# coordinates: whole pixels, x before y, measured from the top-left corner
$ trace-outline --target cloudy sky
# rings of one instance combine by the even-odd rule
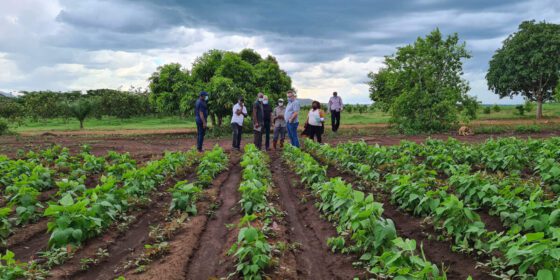
[[[252,47],[263,55],[271,54],[276,56],[282,68],[289,73],[300,96],[326,101],[333,90],[337,90],[349,103],[368,103],[367,72],[379,70],[384,56],[394,53],[396,47],[408,44],[438,27],[446,34],[457,32],[474,56],[465,63],[465,76],[472,88],[471,93],[485,103],[516,103],[521,99],[501,100],[488,91],[484,77],[490,57],[508,35],[516,30],[520,21],[533,19],[560,23],[560,0],[528,0],[522,1],[488,0],[455,1],[435,0],[348,0],[344,1],[322,0],[305,1],[291,0],[280,1],[254,0],[241,1],[205,0],[110,0],[0,0],[0,90],[7,91],[36,90],[79,90],[95,88],[124,88],[147,85],[147,77],[160,65],[176,61],[189,68],[196,57],[210,49],[239,50]]]

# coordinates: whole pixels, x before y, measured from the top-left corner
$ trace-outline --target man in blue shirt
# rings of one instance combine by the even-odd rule
[[[300,105],[296,98],[295,93],[291,90],[287,92],[288,100],[288,104],[286,108],[284,118],[287,123],[287,127],[288,135],[290,139],[292,145],[299,148],[300,147],[297,130],[299,123],[298,119],[298,115],[300,110]]]
[[[198,98],[195,104],[195,119],[197,127],[197,150],[201,153],[203,150],[203,144],[205,133],[207,128],[208,106],[207,108],[208,92],[202,91],[199,95],[199,100]]]

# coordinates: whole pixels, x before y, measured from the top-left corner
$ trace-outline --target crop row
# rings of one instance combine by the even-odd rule
[[[237,259],[236,272],[241,275],[244,279],[262,279],[266,269],[271,265],[272,255],[272,247],[268,240],[268,233],[272,219],[277,211],[268,201],[269,188],[272,184],[272,179],[269,167],[269,159],[267,155],[258,149],[253,144],[245,145],[244,154],[240,163],[243,168],[242,175],[242,180],[238,190],[242,196],[239,203],[244,214],[240,221],[238,226],[240,227],[237,240],[229,250],[229,254],[231,254]]]
[[[493,267],[508,276],[514,276],[520,278],[531,278],[531,272],[540,275],[551,273],[560,273],[557,269],[560,258],[558,247],[560,234],[557,228],[549,228],[551,234],[550,238],[546,238],[543,232],[531,232],[524,234],[511,230],[506,234],[487,231],[479,216],[458,197],[449,191],[447,186],[439,182],[436,171],[430,169],[425,165],[416,163],[411,155],[415,152],[406,149],[407,143],[399,147],[399,156],[394,156],[394,148],[368,146],[363,143],[353,143],[340,145],[336,148],[332,148],[327,145],[320,146],[310,142],[305,146],[320,156],[367,181],[372,177],[383,175],[378,185],[387,190],[391,196],[391,201],[400,207],[416,215],[430,217],[433,222],[435,228],[454,240],[455,245],[461,250],[468,252],[474,251],[488,255],[495,251],[502,251],[505,259],[494,257],[491,263]],[[375,168],[372,175],[366,176],[355,166],[366,166]],[[461,198],[465,192],[472,192],[473,183],[465,188],[458,187],[455,191]],[[449,170],[465,170],[453,167]]]
[[[101,183],[94,188],[88,189],[82,192],[67,191],[58,202],[50,202],[48,208],[44,211],[44,215],[49,218],[48,230],[51,234],[49,241],[49,248],[56,248],[74,246],[80,246],[85,240],[98,235],[108,228],[113,223],[126,218],[127,212],[134,206],[147,201],[148,195],[168,177],[174,175],[179,168],[192,165],[200,159],[196,151],[192,150],[186,153],[166,153],[162,159],[149,162],[141,168],[131,168],[120,174],[112,174],[101,178]],[[28,266],[14,262],[8,257],[12,254],[8,251],[4,256],[4,261],[0,269],[10,269],[10,264],[19,268],[26,267],[28,272],[36,265],[32,263]]]
[[[326,173],[326,167],[321,165],[310,155],[292,146],[286,145],[283,155],[285,160],[301,178],[302,182],[308,186],[319,200],[317,204],[320,210],[335,225],[339,236],[329,239],[329,245],[335,250],[360,254],[360,259],[366,266],[370,272],[380,279],[390,278],[397,279],[446,279],[445,273],[439,270],[437,266],[426,260],[421,250],[417,252],[417,245],[415,240],[405,239],[398,237],[393,220],[383,218],[383,204],[374,201],[373,196],[354,189],[339,177],[328,180]]]
[[[0,161],[0,172],[4,175],[3,180],[4,188],[4,198],[8,206],[0,209],[0,240],[5,244],[7,238],[13,231],[13,226],[20,226],[37,220],[43,213],[44,206],[38,199],[42,192],[51,189],[56,185],[58,192],[53,196],[59,198],[67,194],[75,196],[83,194],[86,189],[84,182],[86,176],[106,170],[107,174],[119,178],[126,170],[136,167],[136,163],[126,154],[118,154],[110,151],[106,157],[96,157],[86,152],[81,153],[75,157],[69,156],[67,149],[60,149],[56,146],[45,151],[59,151],[57,158],[52,158],[51,153],[44,152],[40,153],[30,152],[26,155],[26,160],[10,160]],[[67,167],[72,166],[78,168],[69,174],[58,171],[61,166]],[[54,170],[42,165],[57,162]],[[11,214],[15,210],[15,216]]]

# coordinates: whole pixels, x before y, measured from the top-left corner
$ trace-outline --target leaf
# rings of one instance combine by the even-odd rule
[[[554,280],[553,276],[552,271],[551,271],[547,269],[542,269],[538,271],[537,275],[537,279],[540,280]]]
[[[59,202],[62,206],[72,206],[74,203],[74,201],[71,195],[69,194],[65,195]]]

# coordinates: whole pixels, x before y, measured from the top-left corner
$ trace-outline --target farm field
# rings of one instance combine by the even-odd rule
[[[13,130],[16,132],[25,135],[29,135],[40,134],[46,132],[52,132],[56,134],[67,132],[81,134],[94,134],[103,132],[117,134],[126,134],[135,133],[139,134],[154,133],[165,133],[195,131],[196,127],[192,117],[182,118],[178,116],[162,116],[158,117],[148,116],[142,117],[133,117],[126,119],[121,119],[113,117],[104,117],[100,119],[92,118],[87,119],[84,130],[80,130],[79,123],[76,119],[68,119],[56,118],[34,121],[30,119],[25,120]],[[534,112],[528,112],[520,116],[514,106],[501,105],[498,112],[491,110],[489,114],[484,113],[485,104],[479,108],[477,114],[478,118],[472,122],[474,126],[493,124],[494,125],[528,125],[534,123]],[[387,126],[390,119],[390,115],[377,110],[367,112],[361,113],[352,111],[344,112],[342,118],[343,128],[346,126],[356,127],[365,126],[383,127]],[[560,103],[548,103],[543,105],[544,115],[545,119],[540,122],[545,122],[560,123]],[[302,115],[307,115],[307,111],[303,110]]]
[[[2,196],[0,217],[3,258],[0,270],[7,279],[29,278],[38,279],[208,279],[216,278],[253,279],[475,279],[558,279],[560,262],[560,208],[557,197],[560,192],[560,140],[554,132],[490,139],[485,135],[448,139],[448,135],[435,135],[431,138],[395,136],[341,137],[323,146],[306,140],[302,150],[287,146],[282,150],[265,153],[248,144],[242,152],[229,151],[229,140],[209,140],[203,154],[191,150],[193,139],[155,136],[111,138],[45,137],[1,138],[0,167]]]

